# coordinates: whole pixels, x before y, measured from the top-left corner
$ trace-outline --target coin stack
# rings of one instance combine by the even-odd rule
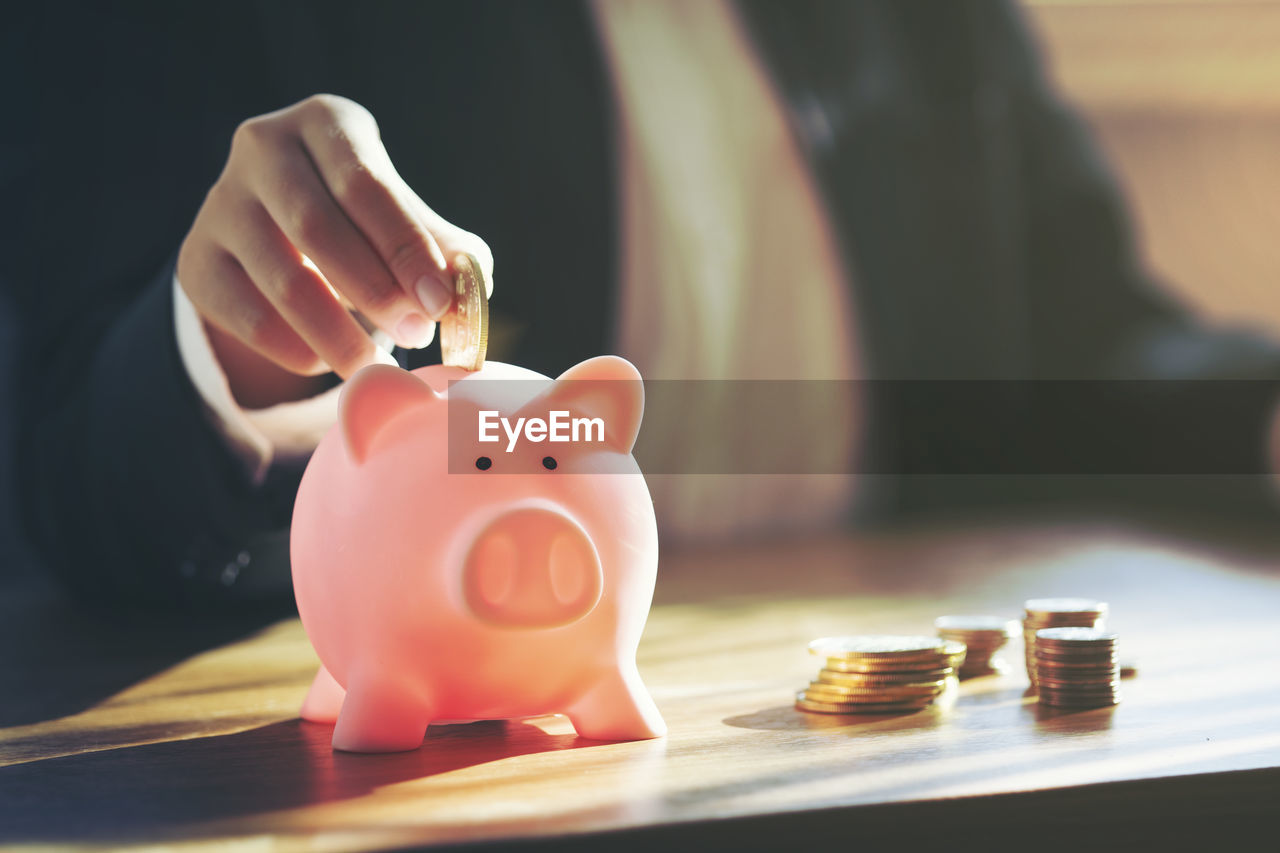
[[[1040,703],[1048,706],[1078,708],[1090,708],[1114,705],[1120,701],[1120,669],[1116,656],[1116,635],[1098,628],[1066,627],[1039,630],[1036,635],[1035,665]]]
[[[826,664],[807,688],[796,694],[796,707],[804,711],[833,714],[879,714],[908,713],[927,707],[945,689],[964,660],[965,648],[962,643],[924,636],[866,635],[823,638],[809,644],[810,652],[826,658]]]
[[[1027,600],[1025,604],[1025,616],[1023,622],[1023,635],[1025,646],[1025,661],[1027,673],[1033,690],[1036,686],[1036,657],[1037,631],[1047,628],[1068,627],[1101,628],[1108,608],[1105,602],[1083,598],[1044,598]]]
[[[935,627],[940,638],[964,643],[967,650],[965,660],[958,673],[961,679],[1007,672],[1007,666],[996,654],[1011,639],[1021,634],[1021,626],[1017,620],[993,616],[948,615],[935,619]]]

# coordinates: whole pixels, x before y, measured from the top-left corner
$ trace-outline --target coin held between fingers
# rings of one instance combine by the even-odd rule
[[[442,280],[429,275],[424,275],[419,279],[414,288],[416,297],[430,316],[437,321],[441,319],[451,306],[453,301],[453,294],[451,288]]]
[[[454,283],[454,308],[440,319],[440,337],[443,364],[477,372],[483,367],[487,350],[488,328],[487,285],[482,267],[474,256],[464,253],[454,259],[455,276]]]

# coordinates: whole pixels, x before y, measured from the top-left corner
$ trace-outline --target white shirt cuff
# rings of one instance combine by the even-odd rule
[[[185,368],[204,405],[206,414],[234,451],[244,462],[255,486],[261,484],[274,461],[297,461],[308,456],[337,419],[340,384],[314,397],[298,401],[283,403],[262,410],[245,410],[235,401],[225,374],[213,350],[202,321],[195,308],[181,287],[175,273],[173,280],[174,321],[178,349]]]

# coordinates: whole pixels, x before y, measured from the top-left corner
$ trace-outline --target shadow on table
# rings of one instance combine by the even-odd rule
[[[798,731],[824,729],[874,729],[878,731],[932,727],[940,722],[942,716],[934,709],[925,709],[908,713],[843,715],[810,713],[797,710],[793,704],[765,708],[754,712],[727,717],[721,721],[726,725],[738,728],[771,731]]]
[[[46,588],[22,589],[5,585],[0,592],[0,648],[7,650],[0,657],[0,728],[31,724],[80,712],[140,681],[198,653],[248,636],[291,612],[280,605],[240,614],[142,613],[138,614],[95,612],[81,609]]]
[[[902,730],[916,730],[936,727],[947,722],[958,698],[953,694],[948,702],[905,713],[885,714],[825,714],[800,711],[793,705],[779,705],[725,718],[721,721],[730,727],[767,731],[795,731],[836,729],[860,732],[885,733]],[[987,690],[985,695],[966,695],[964,700],[969,708],[977,708],[994,703],[1016,702],[1024,713],[1033,718],[1038,729],[1047,733],[1080,733],[1104,731],[1112,726],[1114,708],[1053,708],[1037,703],[1034,693],[1017,686]]]
[[[943,692],[928,706],[915,711],[872,714],[831,714],[801,711],[793,704],[776,706],[749,713],[727,717],[721,721],[726,725],[738,728],[777,731],[798,731],[824,729],[873,730],[879,732],[933,727],[945,721],[959,699],[959,686],[953,677]]]
[[[199,834],[196,824],[360,797],[384,786],[425,778],[520,755],[602,745],[570,734],[547,734],[535,726],[517,722],[484,722],[430,728],[421,749],[398,754],[364,755],[336,752],[330,747],[331,726],[289,720],[233,734],[134,746],[0,767],[0,841],[119,841],[174,833]]]

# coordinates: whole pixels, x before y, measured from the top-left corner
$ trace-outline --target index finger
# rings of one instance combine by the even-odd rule
[[[446,259],[436,239],[415,212],[412,192],[396,172],[377,135],[372,119],[346,116],[332,123],[305,123],[301,132],[303,143],[332,196],[376,251],[401,287],[417,299],[429,316],[439,320],[452,305],[452,286]]]

